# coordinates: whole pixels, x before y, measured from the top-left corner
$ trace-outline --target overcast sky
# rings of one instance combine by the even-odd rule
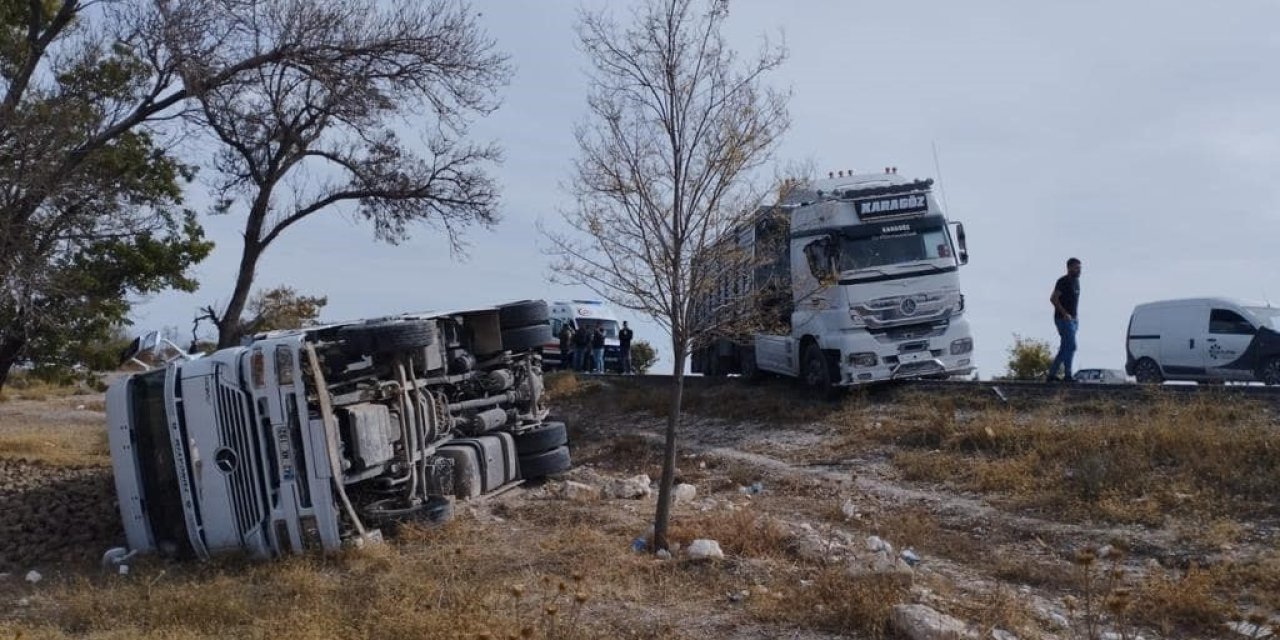
[[[1136,302],[1193,295],[1222,295],[1280,302],[1280,180],[1280,73],[1280,2],[1239,0],[1228,3],[1107,0],[1058,3],[989,0],[905,2],[743,0],[732,4],[728,36],[735,48],[755,50],[762,34],[784,34],[791,56],[772,83],[792,89],[792,128],[777,153],[778,162],[810,160],[818,170],[899,168],[900,175],[937,178],[931,146],[937,144],[947,214],[965,223],[972,261],[960,272],[983,378],[1000,374],[1014,333],[1056,341],[1048,296],[1069,255],[1083,259],[1079,367],[1123,367],[1127,317]],[[550,284],[536,221],[552,223],[568,200],[562,188],[575,152],[571,127],[585,114],[584,60],[575,45],[573,27],[578,1],[479,2],[483,23],[517,67],[500,111],[473,127],[476,139],[498,141],[506,150],[498,171],[504,220],[494,231],[473,230],[469,257],[459,260],[428,228],[396,247],[374,243],[371,230],[342,215],[311,219],[287,232],[269,249],[258,270],[259,287],[290,284],[303,292],[329,295],[326,319],[346,319],[420,309],[459,307],[514,299],[579,297],[588,292]],[[157,295],[137,308],[137,331],[178,325],[185,334],[197,306],[228,299],[240,250],[238,216],[204,220],[217,249],[196,271],[203,286],[198,293]],[[625,315],[666,357],[666,338],[650,321]]]

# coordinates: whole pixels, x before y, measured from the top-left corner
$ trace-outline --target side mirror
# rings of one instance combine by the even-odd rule
[[[958,256],[960,264],[964,265],[968,263],[969,257],[967,249],[966,237],[963,224],[957,222],[953,223],[956,242],[958,246]]]

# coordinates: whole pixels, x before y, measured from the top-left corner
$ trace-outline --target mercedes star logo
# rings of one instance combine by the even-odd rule
[[[238,464],[238,458],[235,452],[228,448],[223,447],[217,451],[214,458],[216,467],[224,473],[229,474],[235,471]]]
[[[911,298],[906,298],[901,304],[900,309],[903,315],[913,315],[917,309],[917,304],[915,300]]]

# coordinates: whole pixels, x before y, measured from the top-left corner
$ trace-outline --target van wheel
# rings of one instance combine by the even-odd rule
[[[1259,377],[1267,386],[1275,386],[1280,385],[1280,357],[1273,357],[1264,364],[1260,373]]]
[[[1135,367],[1135,376],[1139,384],[1160,384],[1164,382],[1164,378],[1159,366],[1157,363],[1149,358],[1144,358],[1137,363]]]

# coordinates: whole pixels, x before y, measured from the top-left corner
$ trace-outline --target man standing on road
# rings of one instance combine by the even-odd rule
[[[629,328],[628,323],[624,321],[618,335],[620,350],[620,359],[621,373],[626,374],[632,373],[631,356],[631,344],[633,336],[633,331]]]
[[[597,327],[591,338],[591,350],[593,363],[592,368],[594,373],[604,373],[605,332],[602,327]]]
[[[1047,377],[1048,382],[1062,381],[1073,382],[1072,371],[1074,354],[1076,350],[1076,336],[1078,329],[1078,304],[1081,289],[1079,279],[1082,269],[1082,262],[1076,258],[1070,258],[1067,262],[1067,274],[1057,280],[1050,300],[1055,310],[1054,320],[1060,339],[1060,348],[1049,370]],[[1060,367],[1063,369],[1063,378],[1057,378],[1056,374]]]
[[[573,360],[572,348],[574,332],[570,322],[564,322],[558,336],[560,352],[560,358],[559,367],[562,371],[571,369]]]

